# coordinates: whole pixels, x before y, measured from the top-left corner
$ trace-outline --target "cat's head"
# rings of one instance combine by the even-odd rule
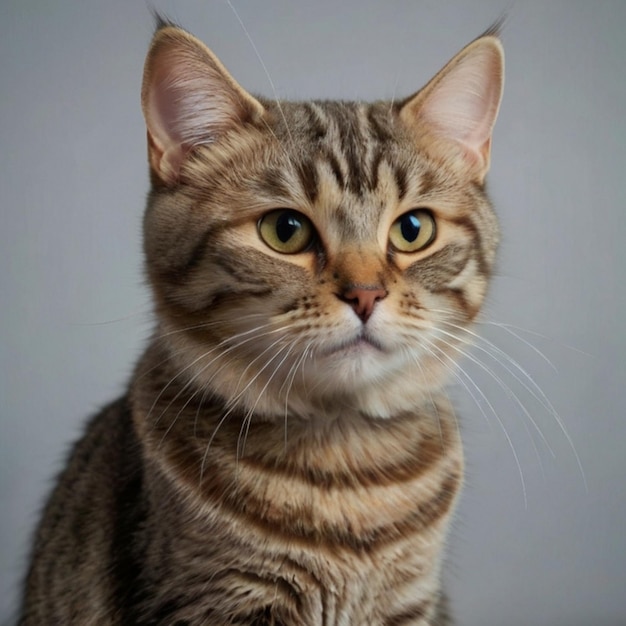
[[[146,63],[142,100],[148,131],[149,157],[153,187],[145,217],[145,246],[148,272],[155,296],[160,335],[190,390],[221,396],[242,410],[279,418],[289,413],[309,418],[321,411],[353,409],[375,417],[389,417],[425,402],[443,385],[458,354],[458,335],[476,316],[484,299],[497,245],[497,224],[484,190],[492,133],[503,84],[503,52],[497,37],[489,35],[477,39],[458,54],[418,93],[400,102],[279,102],[253,97],[235,82],[212,52],[185,31],[166,24],[156,32]]]

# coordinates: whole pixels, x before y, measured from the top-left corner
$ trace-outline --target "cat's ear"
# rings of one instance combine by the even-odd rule
[[[400,117],[404,123],[421,136],[425,134],[454,142],[462,147],[464,163],[478,180],[483,180],[489,168],[491,138],[501,99],[504,79],[504,55],[502,45],[497,37],[490,35],[475,40],[454,57],[424,88],[401,105]]]
[[[255,121],[263,115],[265,109],[259,102],[239,86],[216,57],[204,44],[182,29],[169,25],[165,25],[155,33],[145,64],[142,91],[142,107],[147,127],[149,159],[152,172],[163,184],[169,185],[177,181],[182,163],[188,153],[196,146],[215,142],[226,132],[249,121]]]

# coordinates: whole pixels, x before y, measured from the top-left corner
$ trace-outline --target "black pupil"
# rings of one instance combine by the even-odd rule
[[[300,219],[292,213],[283,213],[278,218],[276,222],[276,233],[278,238],[282,243],[286,243],[289,241],[296,231],[300,229],[302,225]]]
[[[409,214],[402,217],[401,222],[401,229],[402,235],[406,241],[412,243],[418,238],[421,227],[420,220],[413,214]]]

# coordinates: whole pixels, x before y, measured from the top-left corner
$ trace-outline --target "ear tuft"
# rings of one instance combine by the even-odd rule
[[[264,110],[261,104],[238,85],[214,54],[198,40],[184,30],[164,23],[155,34],[145,64],[142,91],[142,107],[148,131],[149,159],[153,173],[165,184],[174,184],[178,178],[182,163],[189,152],[196,146],[215,142],[226,132],[262,115]]]
[[[477,39],[458,54],[419,92],[404,103],[400,110],[400,117],[406,125],[422,134],[426,132],[455,143],[463,148],[466,163],[479,180],[483,180],[489,167],[491,136],[498,112],[502,94],[504,75],[504,55],[502,46],[498,38],[491,34]]]

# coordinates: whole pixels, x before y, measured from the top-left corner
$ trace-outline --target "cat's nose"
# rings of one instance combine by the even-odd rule
[[[367,322],[372,313],[377,302],[383,299],[387,296],[388,292],[382,286],[352,285],[346,288],[342,293],[338,295],[340,299],[350,304],[363,323]]]

